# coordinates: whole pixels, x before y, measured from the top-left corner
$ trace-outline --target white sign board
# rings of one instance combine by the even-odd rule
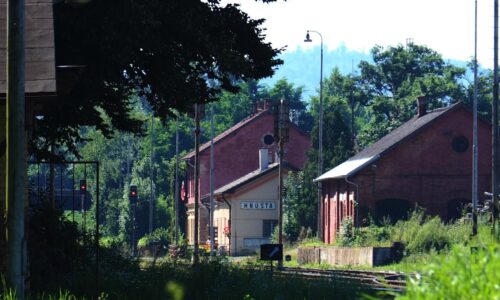
[[[241,209],[245,209],[264,210],[272,210],[276,209],[276,201],[245,201],[241,202]]]

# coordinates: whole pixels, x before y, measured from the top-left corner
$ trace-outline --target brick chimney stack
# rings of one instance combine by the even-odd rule
[[[419,96],[417,99],[418,109],[418,113],[417,111],[418,118],[419,118],[427,114],[427,100],[425,96]]]
[[[253,113],[256,113],[267,110],[268,109],[271,107],[271,103],[270,100],[262,100],[255,103],[254,104],[253,109]]]

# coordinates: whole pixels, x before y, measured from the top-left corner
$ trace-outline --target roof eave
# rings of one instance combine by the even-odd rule
[[[350,171],[345,174],[344,174],[337,176],[331,177],[327,177],[320,179],[321,176],[320,176],[312,181],[314,182],[320,182],[333,179],[341,179],[350,177],[356,175],[356,173],[364,168],[368,165],[374,162],[380,158],[380,155],[376,155],[365,162],[359,166]]]

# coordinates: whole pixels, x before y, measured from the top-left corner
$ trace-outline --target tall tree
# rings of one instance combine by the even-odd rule
[[[416,98],[423,95],[427,97],[429,109],[440,107],[464,99],[464,88],[460,81],[465,73],[465,69],[457,67],[445,62],[440,54],[424,46],[417,45],[412,43],[405,46],[401,45],[384,48],[377,46],[372,49],[373,63],[362,61],[359,65],[361,72],[359,80],[367,97],[368,110],[371,116],[360,137],[361,143],[365,146],[375,141],[413,116],[416,110]]]
[[[194,102],[203,103],[217,100],[221,90],[238,91],[237,81],[249,79],[258,79],[272,75],[275,67],[283,62],[275,57],[282,51],[265,42],[262,28],[263,20],[253,20],[236,5],[219,6],[219,1],[178,0],[100,0],[77,6],[61,2],[55,4],[56,57],[58,65],[71,66],[79,71],[73,86],[69,87],[57,105],[45,107],[45,119],[39,122],[38,138],[34,140],[33,146],[37,149],[46,149],[49,142],[56,140],[58,145],[65,144],[69,150],[76,150],[74,141],[79,141],[79,125],[94,125],[106,135],[111,134],[113,128],[136,132],[140,132],[142,122],[130,116],[133,106],[129,99],[131,94],[137,93],[148,100],[156,116],[165,119],[173,109],[183,112],[191,111]],[[98,107],[111,119],[109,123],[104,122]]]

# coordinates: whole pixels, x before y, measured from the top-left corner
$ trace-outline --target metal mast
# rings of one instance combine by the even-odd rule
[[[214,224],[213,226],[214,220],[214,182],[214,144],[213,142],[214,138],[214,111],[212,106],[211,111],[211,131],[210,154],[210,214],[209,218],[210,226],[210,255],[214,255],[215,238],[214,237]]]
[[[175,150],[175,189],[174,202],[175,224],[175,244],[177,247],[179,240],[179,219],[179,212],[178,208],[179,202],[179,141],[178,120],[179,116],[176,117],[175,129],[176,133],[175,142],[176,143]]]
[[[7,234],[6,238],[7,244],[7,270],[6,277],[8,286],[16,291],[18,299],[24,299],[24,257],[26,253],[26,246],[24,234],[24,211],[26,179],[26,162],[25,158],[26,152],[25,115],[25,75],[24,71],[25,59],[24,29],[25,21],[24,17],[25,5],[25,0],[7,0],[7,78],[6,123],[7,127],[6,144],[6,192]]]
[[[477,215],[478,193],[478,144],[477,111],[477,95],[478,91],[477,82],[477,0],[475,0],[475,25],[474,48],[474,84],[473,107],[473,165],[472,167],[473,171],[472,194],[472,201],[473,213],[472,211],[473,223],[472,234],[475,235],[477,234]]]
[[[499,82],[498,75],[498,0],[494,0],[494,48],[493,85],[492,118],[492,197],[494,205],[492,206],[494,207],[492,217],[493,226],[495,226],[497,216],[496,216],[498,209],[497,207],[498,203],[497,199],[499,194],[498,179],[499,162],[498,151],[498,86]],[[495,230],[495,227],[492,228]]]
[[[200,105],[195,103],[195,155],[194,178],[194,239],[193,263],[198,264],[198,257],[199,251],[198,247],[199,243],[199,146],[200,124]]]
[[[152,111],[151,120],[151,140],[150,161],[150,189],[151,191],[149,203],[149,233],[152,233],[153,229],[153,216],[154,196],[154,184],[153,180],[154,172],[154,122],[154,115]]]

